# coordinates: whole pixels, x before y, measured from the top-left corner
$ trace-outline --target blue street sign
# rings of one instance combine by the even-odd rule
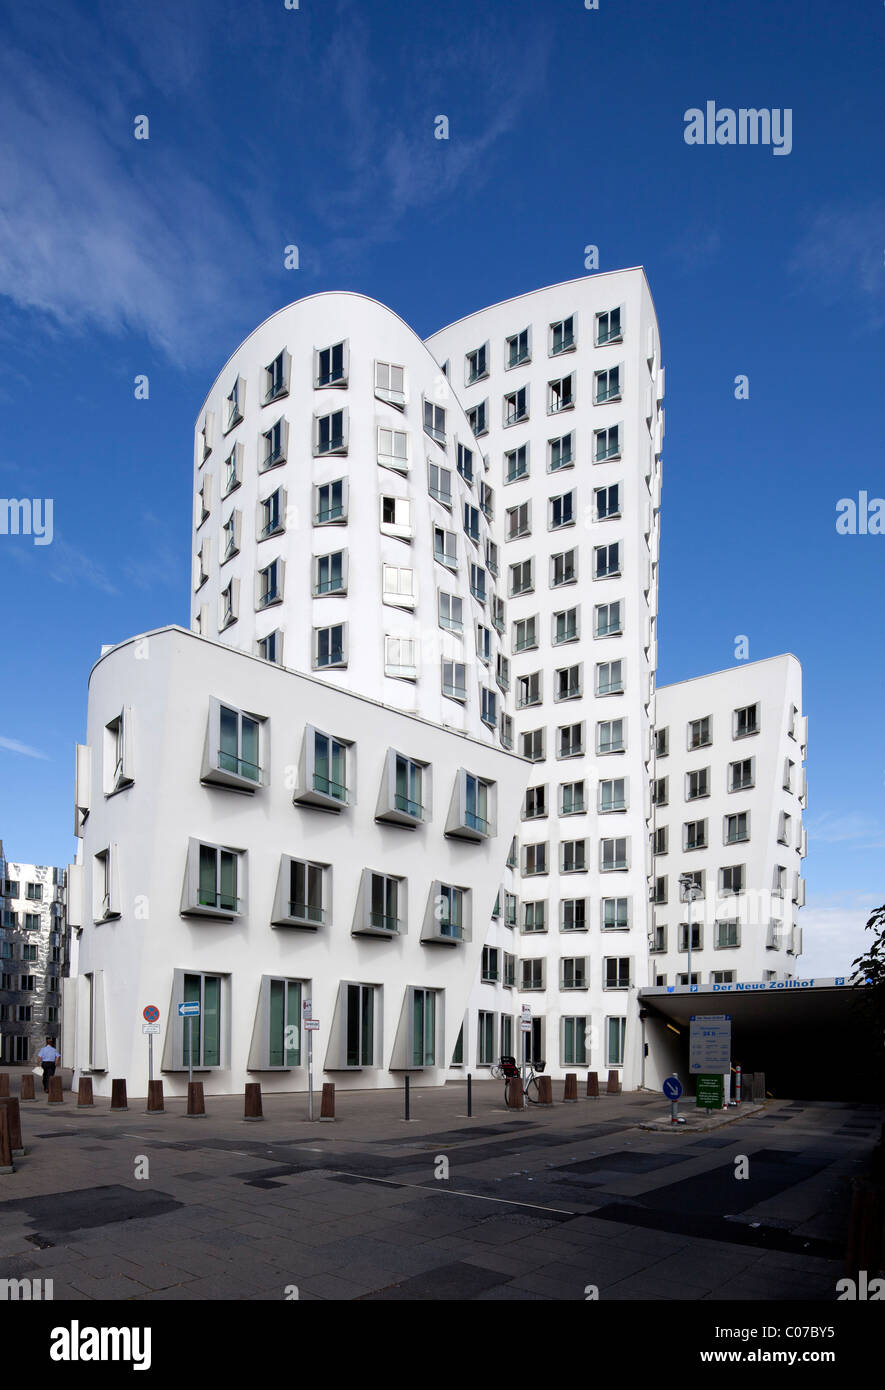
[[[200,1017],[200,1005],[198,1001],[192,1002],[179,1003],[178,1008],[178,1015],[184,1017]]]
[[[665,1078],[662,1089],[666,1098],[671,1101],[677,1101],[681,1096],[683,1092],[683,1088],[681,1083],[676,1076]]]

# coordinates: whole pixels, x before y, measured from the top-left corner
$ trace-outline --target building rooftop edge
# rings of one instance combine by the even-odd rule
[[[733,666],[706,673],[655,686],[656,694],[696,681],[710,679],[717,676],[733,674],[737,671],[773,662],[788,660],[795,661],[802,673],[802,664],[799,658],[792,652],[784,652],[770,657],[757,660],[737,663]]]

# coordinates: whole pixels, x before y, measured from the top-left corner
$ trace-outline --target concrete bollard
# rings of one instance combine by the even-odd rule
[[[333,1121],[335,1118],[335,1083],[323,1083],[321,1102],[321,1106],[320,1121]]]
[[[14,1173],[15,1167],[13,1162],[9,1135],[8,1118],[5,1106],[0,1106],[0,1175],[6,1175]]]
[[[201,1081],[188,1082],[187,1103],[186,1115],[190,1117],[202,1116],[206,1115],[203,1085]]]
[[[508,1109],[521,1110],[524,1108],[523,1090],[522,1078],[518,1076],[508,1078],[506,1089],[506,1101]]]
[[[552,1078],[548,1075],[541,1075],[537,1077],[538,1099],[536,1103],[540,1105],[553,1106]]]
[[[753,1078],[753,1082],[752,1097],[753,1101],[765,1101],[765,1076],[764,1072],[755,1072]]]
[[[53,1104],[58,1104],[63,1103],[63,1088],[62,1077],[59,1075],[54,1075],[49,1078],[48,1103]]]
[[[22,1135],[20,1109],[18,1097],[0,1097],[0,1108],[6,1111],[10,1147],[13,1158],[23,1156],[25,1152]]]
[[[22,1101],[27,1100],[35,1100],[35,1078],[32,1072],[24,1072],[21,1078],[21,1093],[20,1098]]]
[[[10,1077],[8,1073],[0,1073],[0,1098],[10,1096]]]
[[[148,1082],[148,1091],[146,1113],[165,1113],[164,1097],[163,1092],[163,1084],[162,1080],[157,1080]]]
[[[244,1120],[251,1121],[263,1119],[263,1113],[260,1083],[245,1083],[244,1110]]]
[[[81,1076],[79,1080],[77,1109],[94,1108],[93,1085],[91,1076]]]
[[[128,1111],[127,1084],[124,1078],[112,1079],[112,1091],[110,1108],[111,1112],[124,1111]]]
[[[587,1076],[586,1093],[587,1097],[599,1098],[599,1088],[598,1073],[595,1071],[590,1071]]]
[[[616,1095],[621,1094],[621,1086],[619,1074],[617,1070],[613,1069],[608,1071],[606,1093]]]
[[[577,1073],[567,1073],[564,1078],[563,1103],[577,1103],[578,1098],[577,1077]]]

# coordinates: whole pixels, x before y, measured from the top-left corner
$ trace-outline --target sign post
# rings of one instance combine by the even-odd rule
[[[671,1123],[679,1123],[678,1110],[678,1102],[683,1092],[683,1087],[678,1077],[675,1073],[665,1079],[662,1088],[665,1097],[671,1101]]]
[[[307,1038],[308,1064],[308,1118],[310,1122],[314,1119],[313,1109],[313,1058],[312,1035],[314,1030],[308,1027],[308,1022],[311,1018],[312,1002],[309,998],[302,1003],[302,1012]]]
[[[200,1016],[200,1005],[198,1001],[178,1003],[178,1015],[189,1020],[188,1055],[188,1074],[189,1086],[192,1082],[193,1044],[193,1019]]]
[[[147,1033],[149,1042],[149,1081],[153,1082],[153,1035],[159,1032],[159,1009],[153,1005],[147,1005],[142,1012],[145,1022],[142,1027],[143,1033]]]

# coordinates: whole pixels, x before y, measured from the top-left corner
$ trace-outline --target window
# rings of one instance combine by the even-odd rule
[[[683,829],[683,849],[686,851],[704,849],[708,847],[707,832],[707,822],[705,819],[685,823]]]
[[[749,736],[759,732],[759,707],[756,703],[750,706],[734,710],[733,718],[733,738],[737,739]]]
[[[243,711],[212,698],[209,705],[207,752],[202,769],[201,780],[252,792],[263,783],[261,760],[262,720],[258,715]]]
[[[710,745],[712,741],[711,734],[711,717],[705,717],[688,723],[688,747],[689,751],[702,747]]]
[[[716,984],[725,984],[734,983],[736,979],[736,972],[732,970],[730,971],[715,971],[711,972],[711,983]]]
[[[284,855],[281,860],[272,924],[276,926],[294,925],[315,928],[329,924],[331,896],[331,867],[324,863],[292,858]]]
[[[498,699],[497,692],[480,686],[480,716],[482,721],[494,730],[497,726],[498,710]]]
[[[620,458],[621,451],[620,434],[620,424],[594,430],[594,462],[600,463]]]
[[[565,990],[584,990],[588,988],[586,965],[586,957],[560,958],[560,989]]]
[[[504,898],[504,922],[506,927],[516,927],[517,915],[518,900],[516,896],[505,891]]]
[[[374,1042],[375,986],[360,984],[348,984],[342,987],[345,992],[345,1058],[347,1068],[374,1067]]]
[[[511,336],[506,339],[506,368],[511,369],[530,361],[530,354],[529,329],[527,328]]]
[[[627,810],[626,781],[623,777],[618,779],[602,780],[599,784],[599,813],[621,812]]]
[[[455,661],[442,659],[442,693],[449,698],[465,702],[467,698],[466,681],[466,665]]]
[[[496,1060],[495,1051],[495,1017],[494,1013],[479,1010],[477,1021],[478,1026],[477,1049],[477,1065],[490,1065]]]
[[[594,578],[599,579],[618,576],[621,572],[620,549],[620,543],[616,542],[606,545],[594,547]]]
[[[35,989],[35,976],[32,974],[28,975],[23,975],[19,977],[19,988],[21,992],[33,992]]]
[[[24,913],[24,930],[29,931],[35,931],[40,929],[40,918],[39,914],[33,913]],[[4,918],[8,917],[12,918],[11,922],[4,920],[4,925],[16,927],[16,913],[10,913],[4,914]]]
[[[489,539],[485,540],[485,551],[486,567],[493,575],[497,577],[499,572],[499,554],[497,544]]]
[[[511,597],[526,593],[532,592],[534,588],[533,569],[533,559],[529,559],[509,567],[510,579],[509,593]]]
[[[558,736],[557,743],[557,758],[569,758],[583,755],[584,749],[584,726],[582,722],[559,727],[557,731]]]
[[[724,844],[732,844],[749,840],[749,813],[745,812],[726,815],[724,819]]]
[[[502,745],[505,749],[512,750],[513,746],[513,724],[512,717],[502,711],[500,716],[499,735]]]
[[[347,386],[346,356],[346,342],[340,342],[330,347],[317,351],[315,363],[315,386],[319,388],[331,386]]]
[[[282,601],[283,593],[283,560],[276,559],[258,572],[256,606],[259,610]]]
[[[578,698],[582,695],[582,668],[580,664],[556,670],[554,678],[554,700],[558,702]]]
[[[301,1066],[302,998],[301,982],[284,979],[266,979],[266,1011],[267,1045],[266,1060],[269,1068]]]
[[[234,848],[204,842],[191,838],[188,843],[187,868],[181,906],[182,914],[232,918],[243,911],[244,903],[240,885],[245,886],[245,852]]]
[[[486,572],[482,566],[471,562],[469,569],[470,585],[470,590],[472,595],[479,603],[484,605],[487,597],[486,584]]]
[[[617,341],[621,341],[622,337],[621,324],[621,311],[619,307],[614,309],[596,314],[596,345],[600,346]]]
[[[540,729],[522,733],[520,737],[521,755],[528,760],[536,762],[544,760],[545,756],[544,742],[545,730]]]
[[[418,676],[417,659],[417,642],[413,639],[408,639],[397,636],[385,635],[385,657],[384,674],[388,677],[400,679],[417,680]]]
[[[380,465],[404,473],[409,471],[409,437],[407,431],[379,426],[377,433],[377,460]]]
[[[259,465],[259,471],[265,471],[286,462],[288,431],[288,426],[285,418],[281,417],[266,431],[262,431],[262,443]]]
[[[440,627],[459,633],[463,631],[463,603],[461,598],[443,591],[439,591],[439,623]]]
[[[596,663],[596,695],[601,696],[622,693],[624,689],[623,674],[623,663],[620,659],[612,662]]]
[[[623,1066],[625,1052],[626,1018],[622,1017],[608,1017],[606,1021],[606,1067],[613,1068]]]
[[[577,606],[564,611],[553,613],[553,643],[557,645],[576,640],[579,636],[578,617],[578,611]]]
[[[515,988],[516,980],[516,956],[504,951],[503,956],[503,984],[505,988]],[[502,1019],[502,1055],[512,1054],[513,1048],[512,1027],[513,1019],[505,1015]]]
[[[790,845],[791,821],[791,817],[788,813],[780,812],[779,817],[778,842],[786,845]]]
[[[580,814],[586,812],[584,781],[567,782],[560,784],[560,815],[565,816]]]
[[[315,525],[322,525],[343,522],[347,521],[346,504],[346,479],[339,479],[333,482],[315,487]]]
[[[557,587],[576,582],[577,576],[577,548],[551,556],[551,587]]]
[[[500,977],[499,964],[499,953],[497,948],[489,947],[483,947],[481,977],[483,982],[497,982]]]
[[[663,807],[668,805],[668,777],[654,779],[652,782],[652,804],[657,807]]]
[[[666,951],[667,947],[667,929],[666,925],[657,923],[653,926],[649,950],[654,953],[662,953]]]
[[[773,872],[773,887],[772,891],[775,896],[783,896],[785,892],[787,879],[787,870],[785,866],[776,865]]]
[[[623,632],[621,605],[621,601],[595,606],[595,637],[603,637],[617,635]]]
[[[686,774],[686,783],[685,800],[691,800],[708,797],[710,793],[710,768],[702,768]]]
[[[653,835],[653,855],[663,855],[668,853],[668,827],[664,826],[655,828]]]
[[[542,875],[548,873],[547,860],[547,842],[542,842],[524,846],[523,859],[523,872],[524,876]]]
[[[715,949],[726,949],[740,946],[740,934],[739,923],[736,919],[727,921],[717,921],[716,930]]]
[[[242,454],[242,445],[235,444],[224,462],[223,471],[223,496],[226,497],[239,486],[242,480],[242,468],[241,464]]]
[[[661,757],[668,756],[669,748],[669,732],[668,728],[664,728],[655,730],[655,752],[657,757]]]
[[[380,933],[387,934],[400,932],[405,914],[405,879],[370,871],[365,871],[364,916],[354,924],[354,932],[371,934]]]
[[[226,402],[225,433],[229,432],[242,420],[245,397],[245,382],[239,376],[234,382],[232,389],[227,397]]]
[[[276,664],[282,664],[282,632],[276,630],[257,640],[256,646],[259,657]]]
[[[299,789],[293,798],[298,802],[322,807],[331,810],[339,810],[348,803],[349,790],[348,784],[350,745],[311,726],[306,726],[299,780]]]
[[[571,491],[565,494],[549,498],[548,529],[556,529],[574,524],[575,516],[575,492]]]
[[[411,827],[424,820],[425,782],[430,785],[430,770],[428,765],[391,749],[388,753],[376,815],[376,820],[382,820]]]
[[[488,342],[473,351],[466,354],[466,365],[465,384],[469,386],[480,379],[488,375]]]
[[[404,407],[406,402],[404,381],[405,371],[404,367],[384,362],[375,361],[375,388],[374,393],[376,397],[398,407]]]
[[[566,1066],[572,1065],[582,1066],[587,1065],[589,1061],[587,1044],[588,1018],[584,1016],[573,1017],[569,1016],[561,1019],[561,1065]],[[572,987],[586,988],[586,985]],[[563,988],[570,987],[563,984]]]
[[[391,495],[381,496],[381,512],[380,529],[383,534],[406,540],[410,540],[413,534],[412,509],[412,501],[407,497],[397,497]]]
[[[445,408],[425,399],[423,405],[424,429],[428,436],[444,446],[446,442],[446,413]]]
[[[738,895],[743,893],[745,889],[745,866],[741,865],[723,866],[719,872],[719,881],[720,895]]]
[[[313,629],[314,645],[313,669],[321,669],[347,666],[345,624],[336,624],[331,626]]]
[[[620,484],[615,483],[606,487],[596,488],[594,492],[595,516],[597,521],[619,518],[621,514],[620,493]]]
[[[104,751],[105,795],[110,795],[132,785],[134,780],[134,764],[132,746],[132,710],[128,707],[105,726]]]
[[[514,623],[513,634],[513,647],[514,653],[536,648],[538,646],[536,626],[536,617],[518,620]]]
[[[24,944],[22,948],[21,958],[23,962],[37,962],[37,946],[33,944]]]
[[[224,564],[238,553],[240,548],[241,524],[241,514],[237,509],[233,509],[227,519],[222,526],[222,539],[220,553],[220,563]]]
[[[316,457],[332,454],[343,454],[347,452],[347,413],[343,408],[328,414],[315,417],[315,434],[314,453]]]
[[[601,899],[601,926],[603,930],[629,930],[629,900],[626,896]]]
[[[547,789],[546,785],[528,788],[525,794],[522,816],[526,820],[538,818],[543,818],[547,816]]]
[[[586,842],[583,838],[578,840],[562,841],[560,847],[560,868],[562,873],[571,873],[586,872],[587,868],[586,857]]]
[[[597,751],[600,755],[614,753],[624,752],[626,748],[625,737],[625,719],[620,719],[597,722]]]
[[[414,608],[416,601],[414,573],[413,569],[382,564],[382,602],[388,605],[404,608]]]
[[[428,461],[428,489],[430,496],[446,507],[451,507],[452,501],[452,477],[451,470]]]
[[[291,362],[290,355],[285,351],[281,351],[264,369],[264,387],[263,404],[268,404],[288,393]]]
[[[433,527],[434,560],[452,569],[458,569],[457,548],[457,538],[455,533],[440,527]]]
[[[474,436],[479,437],[488,432],[488,400],[484,400],[466,411],[468,423]]]
[[[545,968],[546,962],[543,957],[534,959],[522,959],[521,964],[521,978],[520,989],[530,991],[541,990],[545,989]]]
[[[507,540],[513,540],[531,534],[530,502],[525,502],[506,510],[507,532]]]
[[[560,926],[562,931],[583,931],[587,930],[586,898],[570,898],[561,900],[560,907]]]
[[[550,336],[549,355],[554,356],[574,348],[575,342],[574,315],[565,319],[551,324],[549,330]]]
[[[625,836],[600,840],[600,872],[609,872],[626,870],[628,866],[627,840]]]
[[[790,759],[786,759],[784,764],[783,783],[783,789],[791,794],[793,790],[793,780],[795,765]]]
[[[494,490],[485,480],[480,479],[480,503],[481,509],[488,520],[494,520]]]
[[[455,886],[437,882],[432,887],[422,939],[428,941],[454,942],[469,940],[471,936],[470,903],[470,890]]]
[[[457,471],[467,484],[472,487],[474,481],[473,460],[473,451],[462,444],[458,442],[457,449]]]
[[[263,540],[284,531],[285,498],[284,489],[278,488],[266,498],[259,502],[259,522],[258,539]]]
[[[541,703],[541,689],[540,684],[541,676],[540,671],[523,676],[516,679],[516,702],[517,708],[524,708]]]
[[[616,366],[606,370],[595,372],[595,404],[601,404],[620,399],[621,393],[620,368]]]
[[[618,958],[606,957],[604,961],[604,982],[603,986],[606,990],[619,989],[626,989],[630,987],[630,958]]]
[[[516,391],[504,395],[504,423],[505,427],[520,423],[528,419],[528,387],[523,387]]]
[[[548,383],[548,414],[557,413],[564,410],[573,408],[575,404],[575,374],[571,373],[564,378],[553,380]]]
[[[552,472],[571,467],[575,460],[575,434],[572,432],[566,435],[548,440],[548,471]]]
[[[504,458],[505,466],[505,483],[512,483],[529,476],[528,457],[528,445],[524,444],[518,448],[505,452]]]

